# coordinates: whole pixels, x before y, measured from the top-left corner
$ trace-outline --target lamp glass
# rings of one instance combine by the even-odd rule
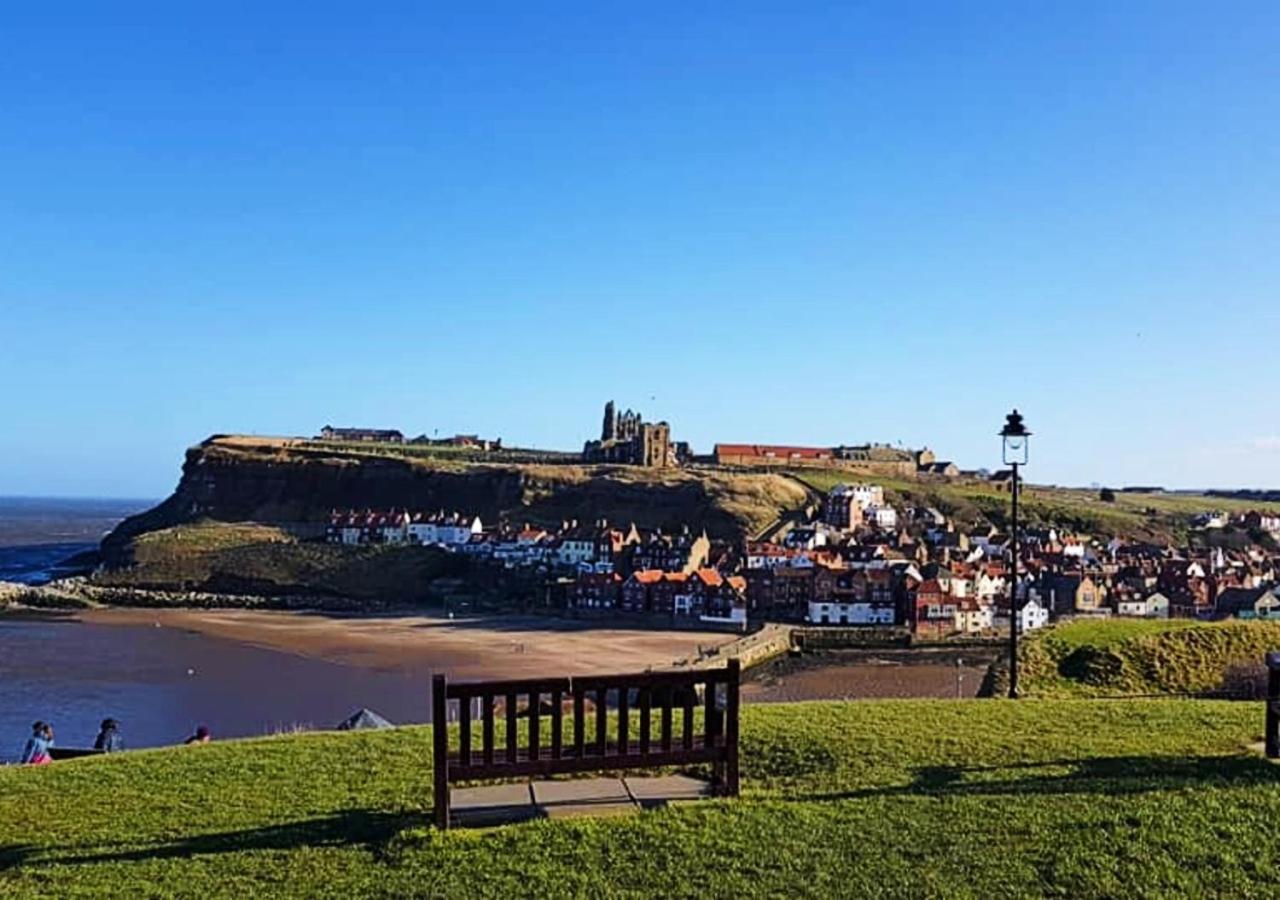
[[[1025,465],[1028,461],[1028,435],[1003,435],[1003,460],[1006,465],[1016,464]]]

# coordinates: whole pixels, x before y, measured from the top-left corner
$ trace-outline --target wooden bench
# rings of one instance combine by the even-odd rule
[[[444,675],[434,675],[432,698],[435,825],[446,830],[450,823],[450,783],[617,770],[636,770],[710,763],[717,794],[736,797],[739,788],[738,741],[740,665],[732,658],[725,668],[684,671],[460,683],[449,683]],[[505,724],[504,747],[495,746],[496,703],[501,699]],[[457,721],[458,747],[450,750],[449,721]],[[704,709],[702,733],[696,733],[694,711],[699,704]],[[480,747],[473,747],[473,718],[478,719],[481,736]],[[567,735],[564,722],[566,705],[570,707],[573,726]],[[527,718],[526,741],[521,742],[518,719]],[[550,733],[544,741],[542,719],[550,716]],[[611,735],[609,707],[617,709]],[[595,710],[589,717],[585,706],[590,698]],[[681,727],[674,727],[678,712]]]

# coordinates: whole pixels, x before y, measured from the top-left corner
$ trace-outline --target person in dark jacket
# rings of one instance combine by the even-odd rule
[[[183,743],[187,745],[192,745],[209,743],[212,739],[210,729],[206,726],[202,725],[197,727],[194,734],[187,738]]]
[[[119,731],[118,722],[112,718],[102,720],[100,731],[94,743],[94,749],[107,753],[118,752],[124,749],[123,741]]]

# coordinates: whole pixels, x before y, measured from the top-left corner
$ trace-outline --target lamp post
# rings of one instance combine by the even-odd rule
[[[1018,522],[1019,466],[1027,463],[1030,432],[1025,428],[1022,417],[1015,408],[1007,417],[1000,434],[1002,438],[1002,461],[1012,469],[1011,488],[1011,515],[1012,559],[1010,589],[1010,668],[1009,699],[1018,699],[1018,632],[1019,628],[1018,569],[1020,550]]]

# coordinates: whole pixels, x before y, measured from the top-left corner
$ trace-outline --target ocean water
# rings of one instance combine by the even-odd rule
[[[51,721],[59,747],[90,747],[102,718],[117,718],[128,749],[177,744],[202,724],[210,728],[215,738],[248,736],[299,729],[330,728],[364,705],[399,724],[428,720],[431,673],[427,667],[373,669],[328,662],[160,625],[119,625],[77,621],[72,615],[23,613],[0,615],[0,762],[16,761],[34,720]]]
[[[0,497],[0,580],[29,584],[38,584],[77,571],[62,564],[71,557],[96,549],[102,537],[126,517],[151,507],[155,501],[142,499],[130,500],[21,497]]]

